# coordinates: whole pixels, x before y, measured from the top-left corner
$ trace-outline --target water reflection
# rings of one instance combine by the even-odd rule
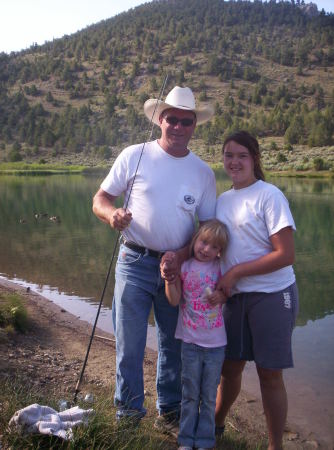
[[[88,298],[95,301],[102,286],[116,236],[105,226],[97,220],[91,211],[91,199],[98,186],[98,180],[79,176],[53,176],[51,177],[0,177],[0,271],[10,277],[17,276],[40,285],[58,286],[59,291]],[[47,218],[35,219],[36,212],[60,216],[61,223],[52,222]],[[106,296],[106,303],[111,305],[110,296]],[[19,223],[22,218],[26,223]]]

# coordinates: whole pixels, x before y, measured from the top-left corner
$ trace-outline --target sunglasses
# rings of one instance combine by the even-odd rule
[[[186,118],[180,119],[174,116],[166,116],[165,118],[166,122],[170,125],[175,126],[179,123],[184,127],[189,127],[193,125],[194,123],[194,119],[188,118]]]

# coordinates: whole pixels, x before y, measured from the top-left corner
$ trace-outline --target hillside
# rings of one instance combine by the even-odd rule
[[[73,34],[18,53],[0,54],[0,161],[50,161],[54,160],[97,161],[115,157],[125,145],[145,140],[148,135],[148,123],[142,112],[143,102],[150,97],[157,97],[165,74],[169,74],[165,95],[175,84],[188,85],[194,90],[197,101],[215,103],[215,116],[213,121],[198,128],[192,145],[206,160],[219,161],[219,149],[224,136],[237,128],[247,128],[259,137],[265,148],[276,152],[273,161],[284,162],[287,153],[300,146],[305,150],[317,147],[327,155],[332,153],[334,125],[334,15],[299,7],[299,2],[225,2],[220,0],[161,0],[150,2]],[[299,165],[299,170],[310,168],[311,163],[307,157]]]

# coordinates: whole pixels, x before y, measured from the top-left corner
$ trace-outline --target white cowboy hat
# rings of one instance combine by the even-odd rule
[[[155,99],[148,99],[144,105],[144,112],[147,118],[150,120],[152,119],[153,123],[159,126],[159,118],[162,112],[167,109],[174,108],[191,111],[196,114],[196,123],[199,124],[203,123],[210,119],[214,113],[214,108],[210,105],[206,105],[200,108],[196,108],[195,98],[190,88],[175,86],[166,97],[165,102]],[[154,116],[152,116],[154,111]]]

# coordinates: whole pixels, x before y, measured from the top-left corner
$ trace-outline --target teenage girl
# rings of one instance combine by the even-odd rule
[[[190,259],[182,263],[180,276],[172,281],[165,280],[166,295],[171,305],[175,306],[179,305],[179,314],[175,337],[182,340],[182,395],[180,424],[178,438],[179,450],[204,449],[212,449],[215,444],[215,407],[217,388],[224,359],[226,342],[226,336],[222,312],[223,294],[215,289],[221,273],[220,268],[220,259],[223,255],[227,246],[228,236],[226,226],[215,218],[202,225],[194,236],[190,245]],[[165,256],[166,264],[171,263],[174,256],[173,252],[168,252]],[[220,304],[216,306],[211,306],[209,301]]]
[[[293,233],[296,228],[286,197],[277,187],[264,181],[264,175],[261,167],[258,141],[246,131],[240,131],[226,138],[223,147],[223,159],[226,172],[234,185],[217,199],[216,217],[225,223],[228,229],[230,241],[222,266],[223,274],[217,286],[229,297],[224,307],[224,315],[228,342],[220,386],[218,390],[216,416],[217,432],[223,432],[226,415],[240,392],[242,373],[247,360],[254,360],[259,378],[263,405],[269,433],[269,450],[278,450],[282,449],[282,437],[287,414],[287,397],[283,379],[283,369],[293,366],[291,343],[291,337],[298,309],[298,295],[295,276],[292,266],[294,259],[294,246]]]

